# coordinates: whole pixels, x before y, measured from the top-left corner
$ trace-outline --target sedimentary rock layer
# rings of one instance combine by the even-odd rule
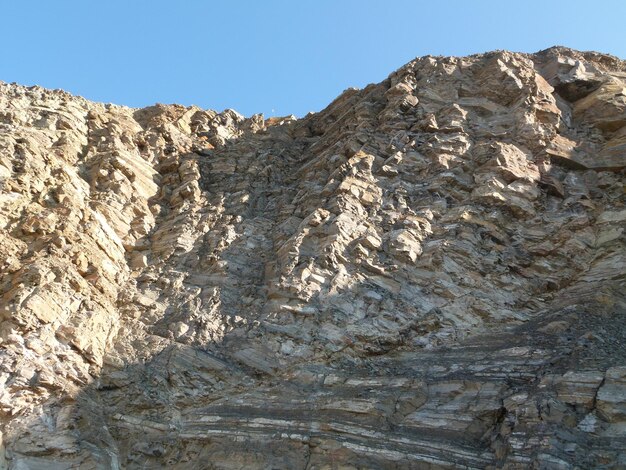
[[[301,118],[245,118],[230,109],[221,113],[173,105],[136,109],[90,102],[61,91],[0,83],[0,466],[13,469],[74,468],[272,469],[397,468],[620,468],[626,466],[626,253],[624,249],[626,141],[626,63],[612,56],[554,48],[531,55],[497,52],[467,57],[419,57],[377,84],[346,91],[323,111]]]

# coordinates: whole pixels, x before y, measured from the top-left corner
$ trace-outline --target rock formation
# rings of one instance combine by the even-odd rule
[[[553,48],[534,54],[495,52],[467,57],[423,57],[410,62],[381,83],[344,92],[324,110],[301,119],[241,115],[173,105],[137,109],[93,103],[59,90],[0,83],[0,467],[12,469],[245,469],[624,468],[626,464],[626,217],[624,176],[626,167],[626,62],[603,54]]]

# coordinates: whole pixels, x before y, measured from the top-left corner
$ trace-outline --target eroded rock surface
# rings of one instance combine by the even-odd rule
[[[497,52],[462,58],[422,57],[406,65],[382,83],[345,92],[323,111],[303,118],[245,118],[230,109],[222,113],[173,105],[136,109],[92,103],[62,92],[0,83],[0,467],[16,469],[71,468],[275,469],[452,468],[623,468],[626,464],[626,305],[625,274],[626,62],[606,55],[554,48],[531,55]]]

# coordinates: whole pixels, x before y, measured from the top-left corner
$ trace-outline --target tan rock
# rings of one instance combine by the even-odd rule
[[[0,84],[0,468],[197,468],[209,464],[216,468],[587,468],[624,466],[626,417],[624,406],[624,174],[624,61],[603,54],[553,48],[532,55],[501,51],[466,57],[422,57],[410,62],[381,83],[344,92],[324,110],[299,120],[292,116],[268,119],[169,104],[137,109],[93,103],[64,92]]]

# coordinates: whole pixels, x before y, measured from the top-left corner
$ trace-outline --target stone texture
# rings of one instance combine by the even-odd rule
[[[0,467],[16,469],[63,468],[292,468],[620,468],[626,466],[625,210],[626,63],[606,55],[554,48],[531,55],[497,52],[467,57],[421,57],[364,90],[348,89],[324,110],[301,119],[244,117],[229,109],[221,113],[173,105],[135,109],[95,103],[58,91],[0,83]]]

